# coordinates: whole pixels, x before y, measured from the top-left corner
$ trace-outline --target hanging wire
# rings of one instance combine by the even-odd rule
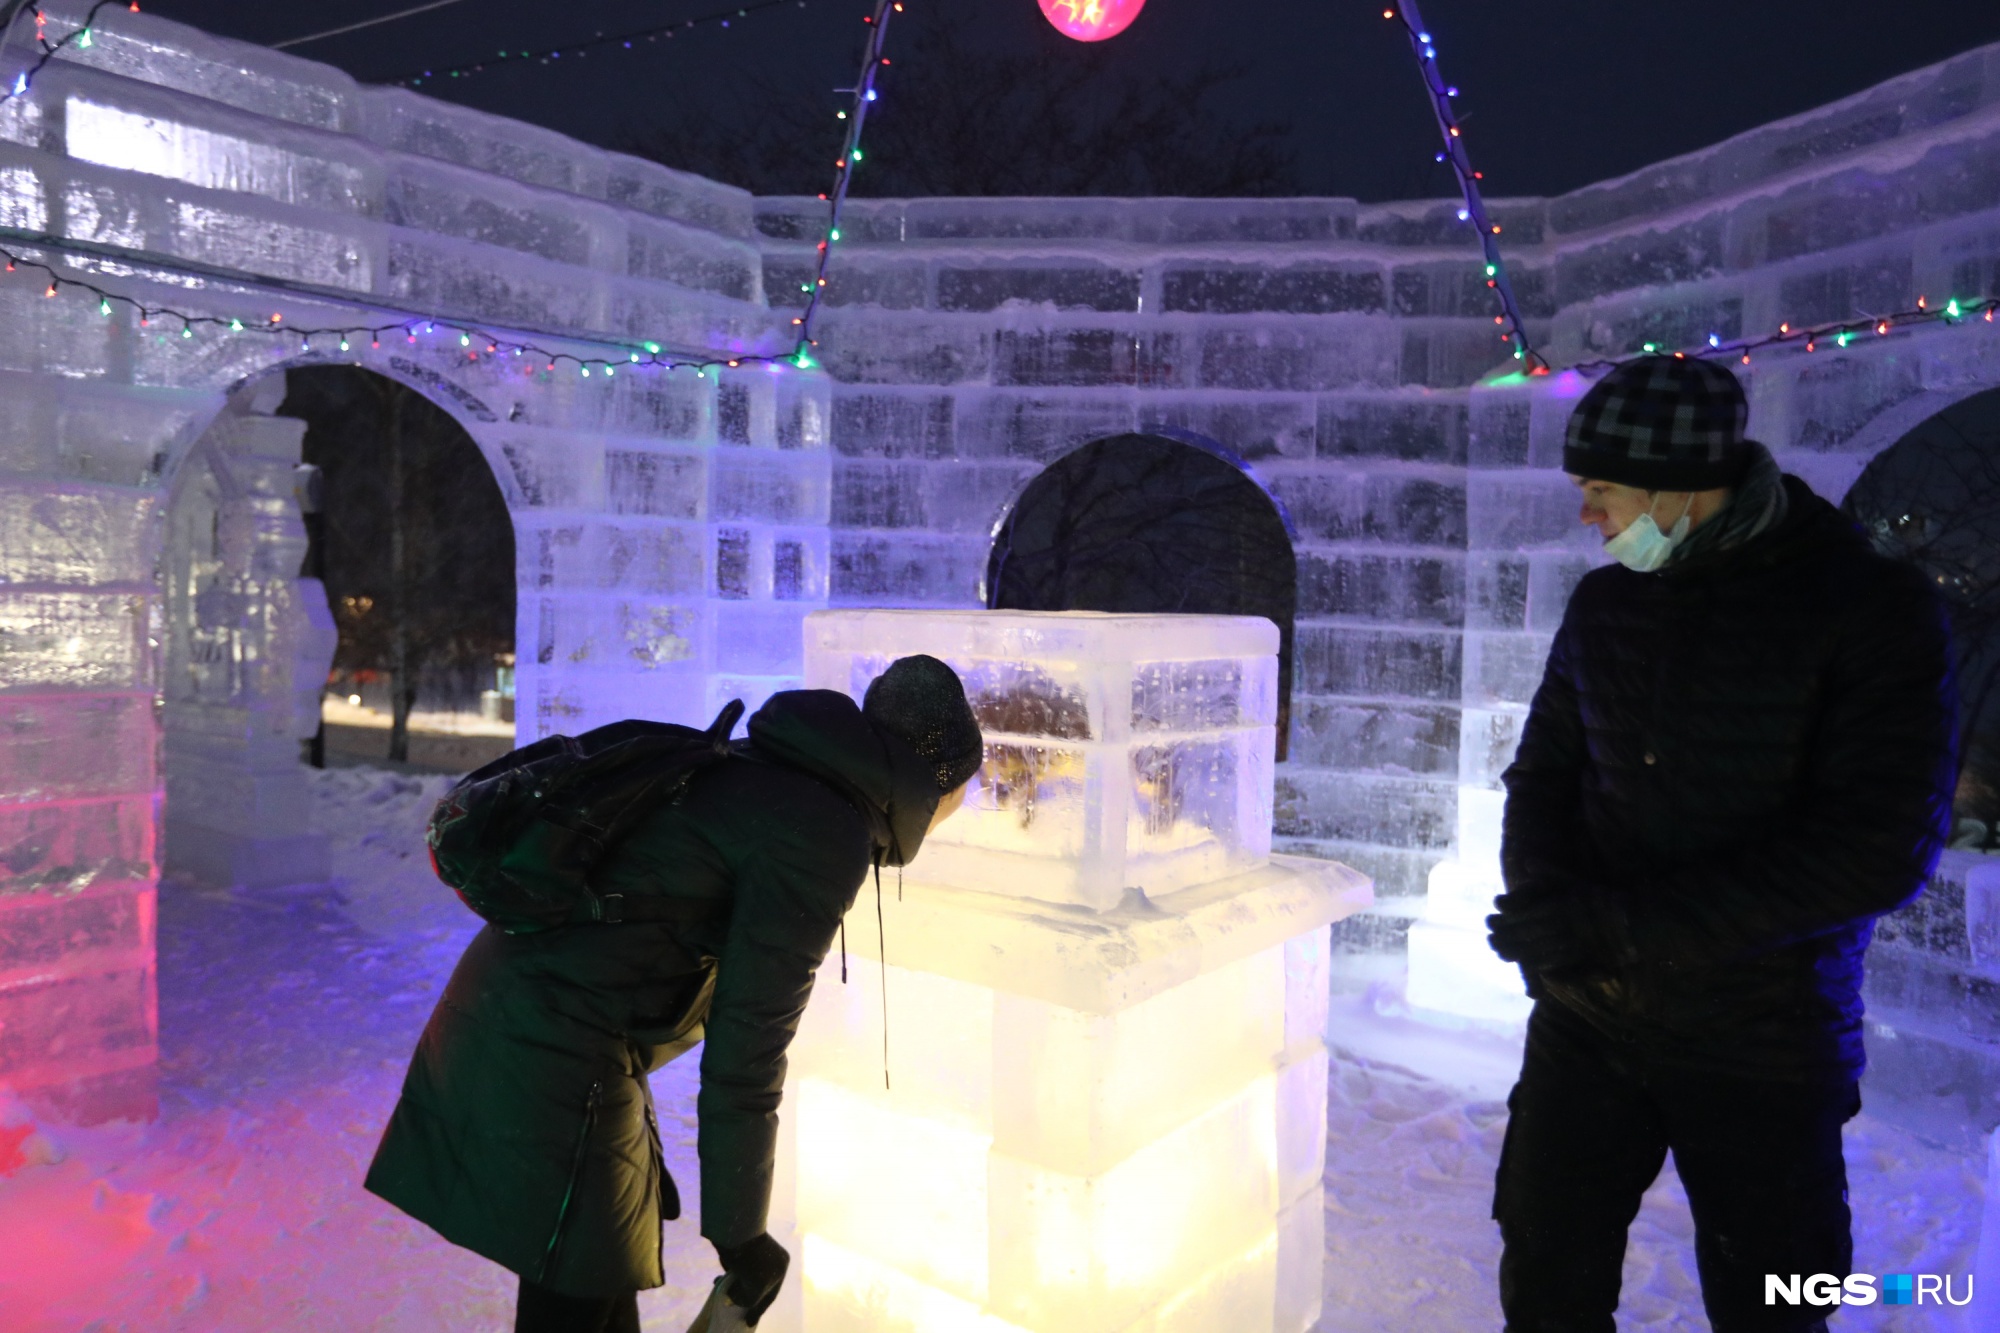
[[[608,35],[598,32],[588,38],[534,49],[500,50],[495,55],[448,66],[434,67],[395,76],[383,82],[415,88],[435,79],[469,77],[500,65],[536,61],[543,64],[569,56],[573,59],[590,51],[612,47],[633,48],[636,43],[674,37],[677,33],[713,24],[728,28],[733,20],[776,8],[806,8],[806,0],[757,0],[698,16]]]
[[[282,50],[370,28],[457,4],[464,0],[429,0],[431,2],[377,17],[277,42],[271,43],[271,49]]]
[[[30,7],[32,0],[5,0],[5,4],[0,4],[0,49],[4,47],[11,38],[13,27],[22,13]]]

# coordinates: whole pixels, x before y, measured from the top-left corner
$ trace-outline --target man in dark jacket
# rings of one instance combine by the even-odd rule
[[[488,925],[466,949],[423,1035],[365,1186],[454,1242],[519,1274],[518,1333],[638,1333],[636,1291],[662,1285],[661,1221],[679,1216],[678,1193],[663,1166],[647,1075],[705,1037],[698,1102],[702,1232],[718,1250],[731,1298],[753,1325],[777,1294],[790,1258],[765,1229],[787,1048],[841,920],[871,869],[908,862],[929,830],[955,810],[982,757],[982,738],[956,675],[933,657],[901,658],[871,685],[862,708],[835,691],[776,694],[749,722],[747,740],[617,845],[595,879],[600,893],[667,898],[675,911],[646,910],[637,921],[510,935]]]
[[[1588,573],[1571,598],[1505,784],[1504,892],[1489,923],[1496,953],[1521,965],[1535,1000],[1493,1205],[1502,1230],[1501,1299],[1510,1333],[1612,1333],[1628,1225],[1670,1149],[1691,1203],[1705,1307],[1716,1333],[1823,1328],[1824,1310],[1765,1303],[1764,1275],[1848,1274],[1852,1253],[1840,1128],[1860,1108],[1862,960],[1875,917],[1910,900],[1931,872],[1948,824],[1955,712],[1942,607],[1918,571],[1874,554],[1857,529],[1744,435],[1746,399],[1727,369],[1698,359],[1653,356],[1618,367],[1584,395],[1569,424],[1564,464],[1616,564]]]

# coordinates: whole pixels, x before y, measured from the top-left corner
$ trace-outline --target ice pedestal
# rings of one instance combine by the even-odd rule
[[[1492,912],[1494,899],[1504,890],[1499,855],[1503,793],[1460,788],[1459,857],[1438,863],[1430,872],[1424,914],[1409,927],[1407,1000],[1414,1007],[1456,1017],[1510,1025],[1524,1023],[1531,1007],[1519,969],[1491,952],[1485,918]]]
[[[1268,624],[1220,618],[976,613],[826,612],[808,621],[808,683],[856,691],[893,656],[926,650],[959,668],[989,719],[1012,707],[1013,731],[992,731],[980,791],[1005,786],[952,840],[930,844],[898,884],[884,884],[879,932],[873,888],[865,889],[847,926],[848,981],[826,966],[793,1046],[771,1230],[797,1254],[800,1274],[764,1323],[780,1333],[978,1330],[982,1333],[1188,1333],[1307,1330],[1318,1319],[1322,1265],[1329,923],[1369,903],[1368,879],[1337,863],[1268,856],[1272,726],[1261,710],[1277,634]],[[1162,799],[1154,750],[1231,754],[1223,776],[1203,767],[1201,798],[1168,803],[1175,816],[1135,825],[1130,810]],[[1040,781],[1069,841],[1010,844],[981,875],[978,820],[1001,816],[1032,833],[1021,812]],[[1078,754],[1061,774],[1013,769],[1022,743],[1047,741],[1057,712]],[[1227,868],[1199,882],[1147,837]],[[1049,681],[1069,703],[1039,716],[1021,700],[1050,698]]]

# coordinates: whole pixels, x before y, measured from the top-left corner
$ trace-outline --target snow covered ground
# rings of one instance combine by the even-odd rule
[[[280,893],[210,893],[169,885],[161,894],[162,1115],[156,1123],[83,1129],[34,1123],[20,1105],[0,1099],[0,1328],[10,1333],[284,1333],[289,1330],[413,1333],[508,1329],[514,1280],[491,1265],[452,1248],[358,1188],[415,1037],[475,921],[430,875],[418,834],[431,802],[449,781],[351,768],[314,773],[318,819],[335,840],[335,884]],[[1495,1330],[1496,1233],[1487,1213],[1515,1050],[1497,1034],[1441,1031],[1400,1013],[1394,985],[1336,998],[1329,1148],[1326,1332]],[[1932,1148],[1864,1114],[1848,1131],[1860,1270],[1968,1273],[1978,1239],[1984,1163]],[[1702,1330],[1686,1203],[1669,1171],[1651,1193],[1633,1232],[1624,1327]],[[641,1297],[647,1329],[679,1332],[692,1317],[714,1272],[712,1254],[687,1220],[669,1227],[667,1288]],[[695,1199],[691,1058],[656,1078],[667,1158],[686,1199]],[[1958,1331],[1956,1312],[1876,1307],[1844,1313],[1838,1325],[1855,1329]]]
[[[1328,1248],[1324,1333],[1497,1329],[1498,1228],[1488,1219],[1492,1183],[1506,1124],[1505,1097],[1519,1063],[1519,1041],[1469,1029],[1453,1032],[1410,1019],[1393,984],[1378,984],[1366,992],[1334,997],[1327,1176]],[[1914,1272],[1957,1275],[1961,1295],[1978,1248],[1985,1183],[1983,1160],[1934,1148],[1864,1112],[1846,1130],[1857,1271],[1880,1274]],[[1668,1333],[1700,1333],[1710,1328],[1701,1310],[1690,1209],[1670,1162],[1646,1198],[1630,1234],[1619,1328]],[[1953,1309],[1876,1306],[1846,1310],[1833,1322],[1837,1329],[1953,1333],[1981,1328]]]

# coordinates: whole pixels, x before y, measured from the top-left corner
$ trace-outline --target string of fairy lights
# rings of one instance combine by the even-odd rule
[[[871,28],[856,85],[852,88],[853,102],[851,110],[838,113],[848,124],[842,151],[835,164],[835,182],[830,195],[821,197],[829,203],[828,219],[823,236],[817,246],[813,279],[801,288],[807,296],[806,309],[793,322],[799,332],[802,356],[818,343],[810,336],[828,286],[827,273],[834,245],[841,240],[840,221],[855,168],[863,161],[861,140],[869,109],[880,99],[876,83],[879,71],[891,63],[883,54],[891,14],[905,12],[903,0],[876,0],[875,11],[864,20]]]
[[[1495,293],[1501,308],[1494,322],[1503,326],[1502,339],[1512,344],[1512,354],[1530,374],[1547,374],[1549,366],[1533,348],[1503,260],[1498,240],[1503,228],[1489,217],[1480,187],[1484,175],[1473,168],[1453,102],[1460,89],[1445,82],[1440,70],[1435,39],[1424,23],[1415,0],[1399,0],[1396,8],[1384,8],[1384,18],[1401,21],[1415,53],[1444,146],[1435,159],[1452,167],[1464,201],[1457,217],[1473,226],[1482,246],[1486,286]]]
[[[727,354],[675,351],[647,339],[630,346],[565,335],[561,340],[576,346],[613,348],[602,355],[584,355],[447,316],[377,307],[395,315],[392,321],[304,327],[286,323],[282,310],[263,318],[221,316],[154,304],[64,271],[27,251],[76,251],[79,247],[57,236],[35,236],[22,251],[0,245],[6,273],[34,272],[47,282],[43,294],[51,299],[72,291],[95,299],[100,314],[111,319],[121,308],[137,313],[139,328],[158,330],[157,337],[192,340],[198,330],[254,331],[298,340],[301,354],[349,352],[363,339],[376,351],[387,337],[416,346],[428,339],[455,339],[470,362],[503,358],[546,373],[573,366],[582,377],[614,378],[620,370],[692,370],[700,377],[712,370],[764,363],[814,369],[812,324],[821,306],[832,247],[840,238],[840,222],[854,170],[863,159],[861,137],[869,108],[879,100],[878,75],[891,62],[882,54],[890,16],[905,10],[902,0],[877,0],[875,11],[862,20],[870,27],[861,70],[854,89],[852,107],[837,114],[849,124],[831,191],[820,197],[830,205],[813,277],[801,290],[807,295],[806,310],[792,321],[796,336],[791,352]],[[65,48],[89,49],[97,14],[116,3],[138,13],[137,0],[96,0],[80,26],[52,41],[46,36],[47,13],[35,9],[37,61],[20,73],[0,101],[26,93],[41,70]],[[736,17],[788,3],[802,7],[805,0],[767,0],[732,11]],[[162,256],[125,256],[164,271],[187,267]],[[727,18],[721,14],[681,21],[675,30]],[[230,279],[252,285],[273,286],[246,273]],[[602,42],[637,40],[644,32]]]
[[[34,11],[35,33],[34,40],[39,50],[38,57],[30,67],[18,73],[13,83],[0,92],[0,103],[25,95],[37,75],[64,49],[73,45],[79,49],[89,49],[94,43],[93,33],[96,17],[104,9],[117,5],[133,13],[141,12],[138,0],[96,0],[81,25],[52,42],[46,37],[47,14],[38,8]],[[19,11],[15,9],[9,12],[8,29]],[[0,41],[9,34],[0,29]]]
[[[869,110],[880,100],[879,75],[890,63],[883,53],[891,16],[905,12],[903,0],[875,0],[860,70],[849,107],[836,113],[847,125],[831,191],[819,197],[829,206],[812,278],[801,286],[806,309],[793,320],[795,342],[790,353],[724,353],[671,349],[648,339],[629,344],[570,334],[534,335],[495,331],[475,321],[372,304],[375,321],[301,327],[279,311],[260,317],[217,315],[151,303],[60,269],[39,254],[106,251],[62,238],[11,232],[12,242],[0,246],[5,273],[36,273],[50,299],[72,292],[95,300],[100,315],[110,319],[122,309],[136,314],[138,327],[162,339],[193,340],[202,329],[260,333],[297,341],[301,354],[350,353],[361,341],[378,350],[385,341],[458,348],[470,362],[505,360],[533,375],[574,368],[583,379],[641,370],[708,372],[759,364],[815,368],[813,322],[823,306],[833,248],[841,240],[841,218],[855,170],[864,159],[861,143]],[[1483,246],[1486,282],[1502,308],[1496,320],[1527,374],[1546,374],[1550,367],[1531,343],[1500,252],[1501,227],[1490,220],[1452,103],[1459,90],[1443,82],[1436,47],[1413,0],[1401,0],[1383,16],[1403,22],[1418,58],[1445,146],[1437,160],[1451,165],[1464,191],[1460,219],[1473,225]],[[1703,344],[1673,350],[1649,341],[1633,356],[1661,353],[1752,362],[1756,352],[1789,347],[1808,353],[1931,326],[2000,325],[2000,298],[1933,302],[1921,295],[1910,309],[1803,325],[1786,322],[1769,334],[1727,338],[1712,332]],[[51,40],[44,10],[34,10],[36,60],[0,91],[0,103],[26,94],[38,74],[65,49],[90,49],[98,14],[115,6],[139,13],[137,0],[96,0],[78,27]],[[311,291],[254,275],[205,270],[162,256],[123,251],[113,257],[125,264],[187,273],[319,300],[352,299],[351,294]],[[671,25],[675,31],[787,5],[803,6],[806,0],[764,0]],[[1609,369],[1630,357],[1602,357],[1577,362],[1569,368],[1586,373]],[[601,39],[590,45],[636,42],[663,28]],[[10,23],[17,8],[0,9],[0,22]]]
[[[277,310],[267,316],[236,316],[184,311],[168,305],[153,305],[58,268],[26,251],[71,248],[61,237],[38,237],[20,249],[0,244],[4,273],[30,272],[46,283],[43,295],[51,300],[68,292],[95,298],[100,316],[112,319],[121,309],[137,314],[137,326],[162,339],[194,340],[197,330],[212,329],[233,333],[258,332],[296,341],[301,354],[350,352],[361,342],[378,351],[386,340],[412,346],[456,343],[468,362],[503,360],[519,364],[528,372],[575,368],[582,378],[615,378],[618,372],[637,369],[692,370],[698,378],[713,370],[761,364],[778,364],[807,368],[813,363],[804,353],[738,355],[675,351],[650,340],[631,346],[560,334],[561,340],[576,346],[610,348],[601,355],[585,355],[447,316],[405,311],[388,311],[394,318],[369,322],[301,326]],[[128,254],[119,262],[191,273],[192,267],[156,256]],[[266,286],[275,284],[246,275],[228,280]]]
[[[1670,349],[1653,342],[1644,343],[1638,355],[1672,354],[1713,359],[1736,358],[1744,365],[1752,365],[1754,353],[1771,347],[1794,346],[1812,354],[1828,343],[1842,350],[1861,340],[1886,337],[1925,325],[1955,326],[1982,323],[2000,330],[2000,297],[1967,302],[1954,298],[1935,304],[1921,295],[1912,308],[1891,313],[1806,325],[1782,323],[1776,331],[1760,336],[1726,339],[1712,332],[1703,344],[1689,349]],[[1630,358],[1597,358],[1574,363],[1569,369],[1584,372],[1607,370]]]
[[[1460,89],[1446,83],[1439,67],[1436,40],[1424,23],[1415,0],[1398,0],[1394,7],[1383,9],[1383,18],[1401,22],[1417,58],[1444,145],[1435,160],[1452,166],[1464,199],[1457,217],[1473,226],[1482,246],[1486,284],[1499,301],[1500,311],[1494,318],[1527,374],[1547,374],[1551,367],[1533,347],[1500,250],[1501,225],[1491,220],[1480,187],[1484,174],[1472,167],[1460,122],[1453,105]],[[1979,322],[1995,326],[2000,298],[1974,301],[1951,299],[1935,305],[1921,295],[1913,308],[1882,315],[1860,316],[1809,325],[1783,324],[1767,335],[1730,338],[1712,332],[1702,345],[1673,351],[1673,355],[1738,359],[1743,366],[1752,364],[1755,353],[1768,348],[1791,346],[1812,354],[1828,343],[1843,350],[1861,338],[1890,336],[1897,331],[1925,325],[1958,325]],[[1629,358],[1610,357],[1576,362],[1570,368],[1581,373],[1607,370]],[[1647,341],[1636,355],[1657,355],[1667,348]]]

